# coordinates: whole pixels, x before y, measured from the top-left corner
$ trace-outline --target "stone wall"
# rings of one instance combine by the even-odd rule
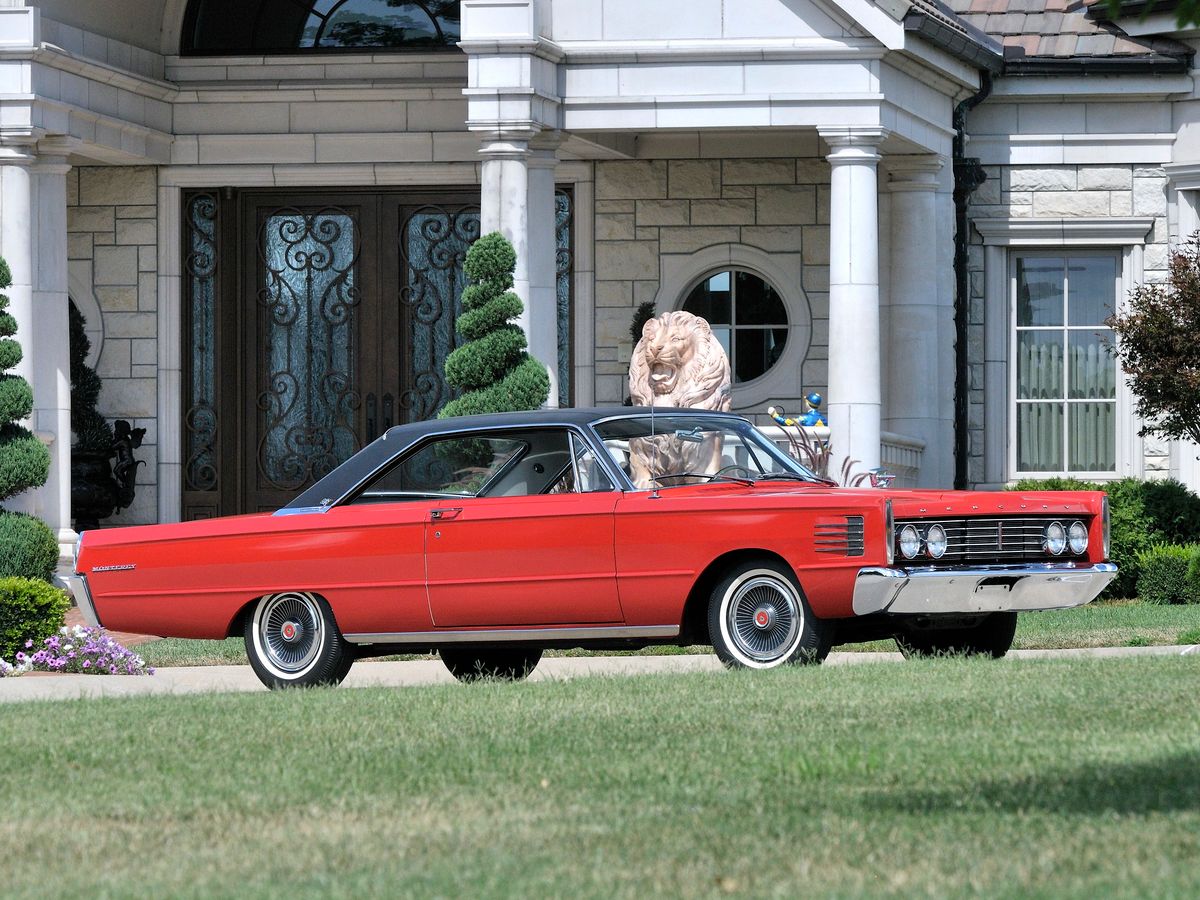
[[[705,248],[729,246],[736,261],[738,247],[766,253],[782,264],[793,261],[800,285],[774,285],[794,295],[789,310],[794,336],[797,322],[811,323],[811,337],[799,371],[769,373],[762,381],[785,375],[790,385],[768,399],[794,410],[803,391],[825,391],[827,376],[829,165],[822,159],[663,159],[596,163],[595,216],[595,315],[596,402],[603,404],[623,401],[627,394],[627,372],[633,342],[629,333],[633,312],[642,302],[658,300],[658,313],[680,307],[685,295],[660,296],[664,271],[687,271],[688,261]],[[734,389],[734,406],[743,410],[765,410],[767,401],[759,391]],[[692,284],[707,272],[697,270],[689,275]],[[673,285],[663,290],[686,291],[688,284]]]
[[[111,421],[120,418],[146,429],[145,440],[135,456],[146,463],[138,469],[135,504],[108,520],[104,524],[143,524],[157,521],[157,270],[157,170],[152,167],[89,167],[72,169],[68,175],[68,252],[73,299],[87,318],[95,302],[101,312],[103,336],[96,368],[103,382],[98,410]],[[89,332],[98,323],[89,322]],[[83,295],[90,288],[91,298]]]
[[[1067,165],[1059,166],[986,166],[987,180],[972,196],[969,213],[973,221],[988,218],[1060,219],[1069,218],[1146,217],[1155,220],[1144,246],[1142,281],[1155,281],[1165,278],[1168,261],[1168,195],[1166,174],[1161,167],[1128,165],[1111,166]],[[985,481],[984,359],[985,299],[986,278],[982,240],[973,229],[969,266],[970,277],[969,392],[970,459],[969,478],[973,484]],[[1147,442],[1145,463],[1148,474],[1165,468],[1167,456],[1166,445]]]

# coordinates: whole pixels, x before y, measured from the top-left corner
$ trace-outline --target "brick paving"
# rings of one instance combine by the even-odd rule
[[[110,636],[122,645],[128,648],[160,639],[156,636],[114,631],[106,631]],[[86,624],[82,614],[78,607],[72,606],[68,611],[64,620],[67,626],[82,625]]]

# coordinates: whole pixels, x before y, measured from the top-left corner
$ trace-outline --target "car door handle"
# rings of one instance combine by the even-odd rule
[[[462,512],[462,508],[442,508],[432,510],[431,515],[431,519],[437,521],[445,521],[454,519]]]

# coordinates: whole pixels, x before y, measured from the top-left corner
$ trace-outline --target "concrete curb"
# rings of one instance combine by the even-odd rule
[[[266,691],[248,665],[231,666],[169,667],[158,669],[154,677],[73,675],[25,676],[0,680],[0,703],[159,695],[256,692]],[[659,656],[631,656],[555,657],[544,659],[530,679],[536,681],[594,676],[622,676],[639,674],[720,671],[722,666],[713,654]],[[355,666],[342,686],[350,688],[373,687],[401,687],[455,683],[439,660],[377,662],[367,660]],[[1183,655],[1200,659],[1200,644],[1186,647],[1172,646],[1013,651],[1008,655],[1016,660],[1066,658],[1102,658]],[[897,662],[904,660],[899,652],[865,653],[831,652],[826,665],[848,665]]]

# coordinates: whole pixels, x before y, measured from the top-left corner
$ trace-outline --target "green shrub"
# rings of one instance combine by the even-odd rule
[[[50,458],[48,449],[19,421],[28,417],[32,409],[32,393],[27,381],[21,377],[6,371],[19,363],[22,357],[21,346],[12,338],[17,329],[17,323],[13,316],[5,311],[9,303],[8,296],[0,293],[0,501],[45,483],[49,468]],[[11,273],[6,262],[0,257],[0,292],[12,283]]]
[[[1194,545],[1181,546],[1169,544],[1158,544],[1140,553],[1138,559],[1140,571],[1137,583],[1137,591],[1143,601],[1160,605],[1200,603],[1200,583],[1194,574],[1200,553],[1200,546]]]
[[[0,578],[0,657],[12,663],[17,651],[25,649],[26,641],[32,641],[39,650],[41,643],[61,628],[70,602],[65,592],[41,580],[17,577]]]
[[[511,290],[517,255],[512,246],[499,232],[492,232],[476,241],[467,253],[463,271],[473,282],[462,293],[463,312],[456,321],[456,330],[467,341],[446,357],[445,370],[448,383],[462,394],[445,405],[438,415],[442,418],[474,414],[535,409],[544,405],[549,395],[549,378],[544,366],[526,352],[527,341],[523,330],[508,321],[524,310],[521,301]]]
[[[1009,489],[1023,491],[1104,490],[1109,498],[1111,521],[1111,542],[1110,559],[1118,566],[1119,572],[1102,597],[1132,597],[1137,595],[1142,555],[1158,543],[1187,544],[1200,542],[1200,498],[1177,480],[1146,481],[1130,477],[1103,484],[1098,484],[1067,478],[1056,477],[1044,479],[1023,479]]]
[[[11,577],[33,578],[48,582],[53,578],[59,557],[59,547],[55,535],[47,525],[35,517],[20,513],[0,510],[0,547],[3,551],[0,555],[0,578]]]

